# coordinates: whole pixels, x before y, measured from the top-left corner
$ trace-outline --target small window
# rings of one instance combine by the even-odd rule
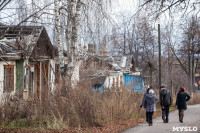
[[[14,65],[5,65],[4,68],[4,92],[10,92],[14,91]]]

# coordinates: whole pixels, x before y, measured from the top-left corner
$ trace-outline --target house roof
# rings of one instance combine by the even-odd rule
[[[44,27],[42,26],[4,26],[0,25],[0,59],[4,59],[6,60],[11,59],[9,60],[13,60],[17,59],[12,57],[21,56],[21,54],[22,54],[28,58],[30,57],[35,46],[36,46],[39,39],[42,33],[42,32],[46,34],[48,36]],[[50,43],[50,40],[49,41]]]
[[[92,55],[94,56],[88,56],[88,58],[96,58],[105,62],[112,66],[113,66],[115,71],[123,71],[125,72],[130,71],[130,65],[132,62],[132,56],[130,55],[122,56],[124,55],[113,56],[103,55],[105,56],[94,55],[96,56]]]
[[[125,72],[128,71],[130,71],[130,65],[132,62],[132,56],[130,55],[122,56],[124,55],[119,55],[117,56],[112,56],[114,60],[114,61],[121,69],[122,70]]]
[[[106,77],[107,76],[99,76],[97,77],[92,77],[91,80],[92,80],[92,84],[93,86],[96,85],[103,85],[105,81]]]
[[[6,38],[9,39],[17,39],[17,38],[29,35],[35,35],[33,36],[38,38],[41,33],[41,31],[45,28],[42,26],[2,26],[1,24],[0,29],[0,39]]]
[[[0,26],[5,26],[5,24],[1,22],[0,21]]]

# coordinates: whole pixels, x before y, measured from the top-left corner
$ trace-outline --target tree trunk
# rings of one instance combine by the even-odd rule
[[[59,4],[60,3],[56,0],[55,0],[55,4],[56,10],[55,8],[56,13],[56,17],[55,21],[56,19],[55,23],[57,32],[57,37],[56,35],[57,39],[58,54],[58,55],[60,67],[61,73],[63,76],[64,63],[63,56],[63,52],[62,37],[61,28],[60,19]]]
[[[69,87],[73,87],[74,86],[72,77],[75,69],[75,65],[78,60],[75,60],[75,52],[76,46],[78,35],[78,29],[80,18],[81,8],[81,4],[82,6],[81,0],[69,0],[68,3],[68,16],[66,32],[67,49],[68,57],[68,63],[66,71],[67,71],[67,75],[68,83]]]
[[[123,53],[125,56],[126,52],[126,28],[124,28],[124,49]]]
[[[153,76],[152,78],[153,74],[153,71],[151,66],[149,71],[150,79],[150,86],[152,86],[152,82]]]
[[[190,91],[191,93],[193,89],[192,88],[192,56],[190,52],[188,55],[189,60],[188,58],[188,62],[189,66],[188,64],[189,68],[189,77],[188,75],[189,79],[189,85]]]

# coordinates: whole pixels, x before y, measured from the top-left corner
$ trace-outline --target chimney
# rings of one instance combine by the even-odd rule
[[[106,48],[106,44],[102,44],[104,45],[100,45],[100,55],[107,55]]]
[[[94,44],[88,44],[88,53],[91,54],[96,54],[96,45]]]

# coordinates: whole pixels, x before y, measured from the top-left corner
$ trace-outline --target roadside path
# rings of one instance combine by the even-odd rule
[[[182,132],[186,133],[189,132],[200,133],[200,104],[196,105],[192,105],[187,107],[189,108],[185,111],[185,115],[184,118],[183,123],[180,123],[179,121],[178,114],[178,110],[176,110],[172,112],[170,112],[169,117],[169,123],[164,123],[163,124],[161,116],[153,120],[153,126],[148,126],[148,124],[146,123],[142,123],[135,127],[128,129],[121,133],[178,133]],[[190,128],[190,130],[196,130],[197,127],[197,131],[190,131],[186,131],[186,129],[182,129],[185,131],[181,131],[180,127],[185,128],[185,127],[189,130],[189,126]],[[179,131],[172,131],[176,129],[173,128],[177,128],[177,126]]]

